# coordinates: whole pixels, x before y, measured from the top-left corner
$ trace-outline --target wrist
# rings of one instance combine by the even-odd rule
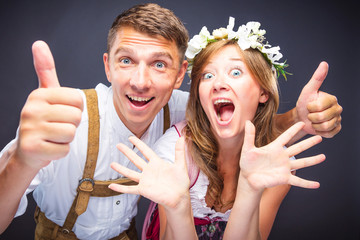
[[[25,159],[21,157],[16,153],[14,153],[11,157],[9,163],[10,164],[16,168],[24,172],[35,173],[39,172],[42,167],[38,166],[35,164],[31,164]]]
[[[181,236],[180,240],[181,239],[197,239],[196,232],[194,226],[194,220],[191,205],[190,195],[184,196],[180,202],[175,207],[171,208],[163,206],[165,211],[166,219],[166,229],[164,235],[166,236],[165,239],[178,239],[177,237]]]
[[[237,194],[247,194],[254,197],[261,197],[262,194],[265,188],[260,186],[257,186],[256,183],[252,183],[250,182],[248,177],[246,177],[240,172],[239,178],[238,181]]]
[[[36,172],[37,173],[44,166],[41,166],[40,162],[35,160],[32,160],[27,158],[16,149],[18,147],[14,147],[13,151],[10,152],[9,155],[11,163],[24,171],[32,172]]]
[[[296,107],[285,113],[275,115],[275,124],[277,129],[281,131],[279,132],[283,132],[286,130],[294,124],[299,121],[301,120],[299,119]]]
[[[190,208],[191,210],[191,204],[189,191],[187,191],[179,197],[178,201],[174,205],[168,206],[163,205],[164,208],[166,213],[169,214],[179,214],[187,212]]]

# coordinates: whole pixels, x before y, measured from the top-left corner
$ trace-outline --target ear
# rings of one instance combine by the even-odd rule
[[[259,103],[264,103],[269,99],[269,95],[268,92],[262,89],[260,95],[259,99]]]
[[[109,60],[109,56],[108,53],[104,53],[103,56],[104,67],[107,78],[110,83],[111,83],[110,74]]]
[[[183,81],[184,77],[185,76],[188,64],[189,63],[185,60],[184,60],[181,65],[178,73],[177,76],[174,87],[174,89],[176,89],[180,88],[181,85]]]

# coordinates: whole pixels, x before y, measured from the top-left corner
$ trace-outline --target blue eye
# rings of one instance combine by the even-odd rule
[[[232,70],[230,74],[233,76],[237,77],[241,75],[241,71],[239,69],[236,69]]]
[[[125,59],[121,59],[120,62],[124,64],[130,64],[131,62],[132,61],[128,58],[123,58]]]
[[[214,75],[210,73],[205,73],[203,76],[204,79],[209,79],[213,77],[214,77]]]
[[[162,62],[156,62],[155,65],[156,68],[160,68],[160,69],[165,67],[165,64]]]

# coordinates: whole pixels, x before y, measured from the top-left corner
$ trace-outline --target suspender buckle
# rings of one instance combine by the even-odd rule
[[[90,192],[92,192],[94,188],[95,183],[93,179],[89,178],[84,178],[80,180],[79,179],[79,184],[78,186],[81,191]],[[91,184],[91,185],[89,184],[90,182]]]

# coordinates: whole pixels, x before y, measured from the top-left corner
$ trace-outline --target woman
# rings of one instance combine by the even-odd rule
[[[292,174],[293,170],[320,163],[326,158],[323,154],[290,162],[291,157],[313,146],[321,141],[321,136],[315,136],[287,148],[285,146],[297,132],[302,129],[304,123],[297,123],[277,138],[279,132],[274,128],[273,119],[278,108],[278,90],[275,70],[285,75],[284,64],[276,62],[282,57],[278,48],[263,43],[265,31],[259,29],[260,24],[252,22],[240,27],[237,32],[232,31],[235,21],[231,17],[228,27],[215,30],[211,36],[205,27],[189,43],[189,47],[186,54],[190,63],[191,79],[190,97],[187,108],[187,123],[184,127],[180,124],[170,129],[156,144],[154,153],[136,138],[130,138],[131,142],[140,149],[149,162],[145,162],[124,145],[117,146],[143,173],[135,173],[113,162],[112,167],[122,174],[138,182],[137,186],[130,186],[109,185],[112,190],[140,194],[159,204],[160,230],[160,237],[168,239],[267,239],[280,204],[292,185],[307,188],[318,188],[320,183],[300,179]],[[185,145],[182,137],[175,147],[175,143],[181,135],[185,136]],[[176,163],[171,164],[162,159]],[[189,172],[190,178],[185,173]]]

